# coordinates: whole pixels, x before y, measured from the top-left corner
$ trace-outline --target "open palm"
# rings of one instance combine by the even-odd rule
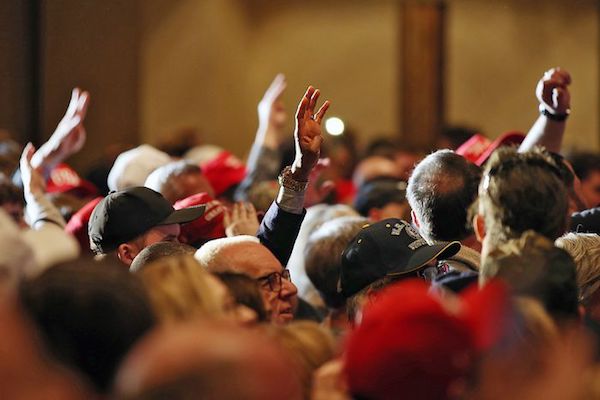
[[[322,130],[321,128],[322,120],[331,102],[325,101],[315,114],[316,105],[320,94],[319,90],[309,86],[298,106],[296,117],[296,122],[294,135],[296,151],[296,158],[294,164],[295,168],[305,172],[307,177],[310,172],[317,162],[319,158],[321,145],[323,141]]]

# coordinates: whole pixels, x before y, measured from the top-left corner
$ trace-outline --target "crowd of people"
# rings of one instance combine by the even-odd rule
[[[83,175],[65,162],[86,144],[85,120],[91,94],[75,88],[65,114],[48,141],[37,148],[4,137],[0,143],[0,296],[0,399],[334,399],[600,399],[600,153],[560,154],[570,111],[570,73],[557,67],[543,74],[535,89],[540,115],[526,134],[511,130],[492,140],[481,133],[464,129],[444,129],[436,150],[410,148],[389,137],[359,146],[357,135],[327,136],[323,127],[330,101],[319,102],[321,92],[310,85],[298,103],[292,132],[286,131],[287,115],[281,99],[287,79],[278,74],[258,104],[258,129],[245,163],[225,149],[198,140],[193,131],[183,131],[161,142],[128,149]]]

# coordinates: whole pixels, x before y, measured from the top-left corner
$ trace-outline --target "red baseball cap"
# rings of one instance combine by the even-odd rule
[[[246,166],[236,157],[232,154],[226,151],[222,151],[217,157],[201,166],[203,174],[209,181],[215,192],[215,196],[219,197],[231,187],[242,182],[246,175]]]
[[[98,191],[94,184],[81,178],[76,171],[66,164],[62,163],[56,166],[51,172],[47,182],[47,193],[69,193],[81,198],[97,196]]]
[[[65,228],[66,232],[74,236],[77,240],[83,252],[91,253],[88,231],[88,224],[92,213],[97,204],[104,198],[102,197],[97,197],[90,201],[73,215],[68,222]]]
[[[179,239],[182,243],[198,246],[209,240],[225,237],[225,228],[223,222],[225,207],[217,200],[212,199],[207,193],[198,193],[176,202],[173,207],[177,210],[187,208],[199,205],[205,205],[205,212],[201,217],[189,223],[181,225],[181,231]]]
[[[362,320],[348,338],[345,349],[345,371],[351,395],[359,398],[384,399],[412,398],[417,399],[442,399],[450,397],[453,385],[466,378],[473,369],[476,358],[486,349],[496,342],[505,331],[508,312],[510,308],[509,298],[504,285],[498,282],[492,282],[480,290],[475,286],[467,290],[464,296],[442,301],[429,292],[429,287],[424,281],[411,279],[399,282],[382,291],[364,312]]]
[[[479,166],[483,165],[495,150],[502,146],[516,145],[522,143],[525,137],[524,133],[517,131],[509,131],[504,133],[494,140],[491,140],[481,134],[475,134],[458,148],[455,152],[464,157],[471,162]]]

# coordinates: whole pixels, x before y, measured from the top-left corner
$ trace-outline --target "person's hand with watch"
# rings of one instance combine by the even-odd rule
[[[571,83],[570,73],[558,67],[549,70],[545,72],[543,77],[538,83],[536,90],[536,95],[540,104],[539,108],[541,113],[545,116],[556,121],[564,121],[570,115],[570,93],[567,86]]]
[[[566,125],[566,121],[570,114],[570,102],[571,96],[568,88],[571,83],[571,76],[566,70],[556,67],[545,72],[543,76],[539,81],[536,88],[536,96],[539,102],[539,107],[540,115],[530,129],[526,137],[519,147],[519,152],[525,152],[530,150],[535,146],[543,146],[550,152],[560,153],[564,133]]]
[[[321,124],[324,116],[330,105],[330,101],[325,101],[319,109],[315,111],[320,92],[310,85],[299,103],[296,115],[294,135],[295,145],[295,159],[291,166],[286,167],[279,177],[279,182],[282,187],[279,194],[277,203],[288,211],[297,213],[301,212],[305,193],[311,172],[319,160],[321,145],[323,141]]]

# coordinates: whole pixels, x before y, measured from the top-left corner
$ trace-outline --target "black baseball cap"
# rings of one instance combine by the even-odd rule
[[[103,254],[115,250],[119,245],[135,238],[154,227],[162,225],[179,224],[193,221],[204,213],[205,206],[203,205],[177,210],[159,193],[146,187],[134,187],[111,193],[99,202],[92,212],[89,223],[88,232],[92,251],[97,254]]]
[[[429,245],[411,225],[405,221],[395,218],[391,218],[363,227],[356,237],[352,240],[342,255],[342,265],[338,290],[346,297],[352,296],[370,284],[387,276],[395,276],[408,275],[419,270],[435,259],[451,257],[459,251],[462,246],[457,241],[443,244]]]

